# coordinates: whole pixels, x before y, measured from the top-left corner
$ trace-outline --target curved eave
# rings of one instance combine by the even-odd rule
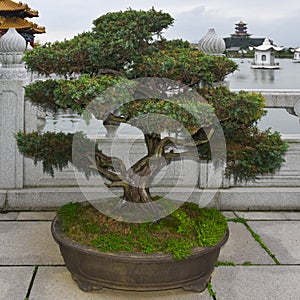
[[[12,15],[18,16],[21,15],[24,17],[37,17],[39,16],[39,12],[30,8],[27,4],[23,4],[22,2],[17,3],[10,0],[0,0],[0,15],[5,16],[9,15],[13,16]]]
[[[296,48],[290,50],[293,52],[300,52],[300,47]]]
[[[13,17],[9,18],[2,18],[2,22],[0,18],[0,30],[7,30],[10,28],[14,28],[21,31],[23,30],[26,31],[30,31],[30,32],[39,34],[44,33],[46,32],[45,27],[41,27],[34,23],[28,21],[24,19],[16,17]]]
[[[26,10],[28,7],[28,5],[21,2],[16,3],[16,2],[9,0],[0,0],[0,10],[3,11],[13,11]]]
[[[25,17],[29,17],[30,18],[35,17],[39,17],[39,12],[35,10],[27,9],[29,10],[25,10],[23,14]]]
[[[33,22],[33,27],[31,29],[34,33],[39,34],[41,34],[46,33],[46,29],[45,27],[41,27],[34,23]]]
[[[285,48],[283,47],[277,47],[270,45],[272,46],[268,46],[263,45],[259,46],[253,48],[256,50],[261,51],[268,51],[272,50],[277,51],[281,51]]]

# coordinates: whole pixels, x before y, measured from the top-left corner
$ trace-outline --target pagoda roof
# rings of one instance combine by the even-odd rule
[[[16,2],[9,0],[0,0],[0,15],[5,16],[17,15],[23,17],[38,17],[39,15],[38,11],[36,10],[32,10],[28,5],[21,2],[16,3]]]
[[[9,17],[5,18],[0,16],[0,30],[7,30],[10,28],[14,28],[17,30],[23,31],[27,31],[38,34],[44,33],[46,32],[45,27],[41,27],[34,23],[30,22],[25,19],[24,19],[17,17]]]
[[[262,45],[255,47],[253,48],[256,50],[262,51],[266,51],[271,50],[280,51],[284,49],[284,47],[279,47],[272,44],[269,39],[266,38],[263,43]]]
[[[292,52],[300,52],[300,47],[296,47],[298,48],[291,49]]]

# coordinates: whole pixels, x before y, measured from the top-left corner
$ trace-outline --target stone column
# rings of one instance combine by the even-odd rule
[[[26,48],[26,44],[25,40],[14,28],[10,28],[7,33],[0,38],[0,188],[10,189],[11,188],[23,188],[23,168],[24,160],[23,156],[19,153],[14,134],[20,131],[24,131],[24,86],[27,81],[27,72],[22,61],[23,54]]]

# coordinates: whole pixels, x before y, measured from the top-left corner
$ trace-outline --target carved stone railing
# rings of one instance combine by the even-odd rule
[[[40,117],[36,108],[32,107],[30,103],[24,100],[24,87],[29,81],[29,75],[21,61],[24,44],[14,30],[10,30],[10,34],[3,41],[4,35],[0,40],[0,59],[2,63],[0,67],[0,208],[11,209],[49,209],[57,207],[67,201],[82,198],[72,166],[64,171],[56,171],[54,177],[43,174],[41,165],[35,166],[31,159],[25,158],[19,154],[13,134],[21,129],[28,132],[39,129]],[[185,188],[190,189],[189,182],[197,181],[198,185],[194,190],[196,199],[204,189],[212,190],[215,205],[223,209],[266,209],[270,207],[285,209],[300,209],[299,199],[300,193],[300,135],[283,135],[289,145],[289,149],[285,157],[286,161],[278,172],[274,175],[261,176],[258,180],[246,183],[235,184],[223,176],[222,169],[214,170],[212,165],[204,162],[199,165],[192,163],[181,174],[181,181],[175,181],[179,169],[175,163],[169,170],[163,170],[157,189],[164,191],[175,183],[179,189],[179,193],[185,193]],[[255,90],[265,95],[267,108],[283,108],[293,115],[300,117],[300,90]],[[137,141],[136,155],[142,155],[144,141]],[[120,151],[124,148],[126,137],[120,140]],[[109,137],[103,137],[109,144]],[[286,203],[281,203],[283,198]]]
[[[286,90],[281,89],[271,90],[255,89],[257,90],[245,90],[248,91],[253,91],[262,93],[266,100],[266,108],[282,108],[286,109],[289,113],[299,117],[300,119],[300,89]],[[239,90],[233,89],[233,91],[237,91]]]
[[[24,91],[23,87],[27,82],[27,72],[22,61],[23,54],[26,48],[26,43],[24,39],[14,28],[10,28],[7,33],[0,38],[0,121],[0,188],[18,188],[23,187],[24,180],[23,171],[23,167],[24,161],[23,156],[19,154],[13,134],[24,129]]]

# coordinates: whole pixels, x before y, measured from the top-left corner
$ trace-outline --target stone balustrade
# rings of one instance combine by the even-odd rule
[[[261,89],[259,90],[245,90],[248,91],[253,91],[262,93],[266,100],[266,108],[283,108],[287,110],[288,112],[297,116],[300,117],[300,90],[295,89],[293,90],[284,90],[280,89],[272,90],[265,90]],[[237,90],[232,90],[235,91],[239,91]]]
[[[21,39],[15,36],[16,32],[11,30],[5,43],[9,42],[9,49],[3,45],[3,36],[0,40],[0,59],[2,63],[0,67],[0,208],[11,210],[16,209],[53,209],[65,202],[84,198],[78,187],[78,182],[72,166],[63,171],[55,171],[55,177],[43,174],[41,164],[35,166],[32,160],[19,154],[13,134],[20,130],[28,132],[37,130],[40,122],[37,110],[29,102],[24,100],[24,86],[29,83],[29,75],[19,58],[22,51]],[[231,181],[224,178],[222,169],[215,170],[211,164],[205,162],[198,164],[191,162],[185,162],[181,165],[177,163],[165,168],[159,175],[155,183],[155,189],[160,193],[171,189],[175,184],[178,194],[185,193],[192,187],[193,191],[192,199],[198,199],[203,190],[212,195],[212,204],[222,209],[300,209],[300,148],[300,138],[298,134],[286,137],[289,144],[289,149],[286,155],[286,160],[281,169],[274,175],[265,175],[254,181],[235,184]],[[300,118],[300,90],[258,90],[265,96],[267,108],[283,108]],[[139,156],[146,152],[143,141],[137,139],[130,151],[131,156]],[[118,142],[119,153],[128,152],[128,138],[122,138]],[[93,186],[92,192],[99,180],[95,177],[89,182],[83,183],[87,188]],[[111,139],[103,136],[102,143],[109,145]],[[106,192],[104,188],[100,186],[101,194]]]

